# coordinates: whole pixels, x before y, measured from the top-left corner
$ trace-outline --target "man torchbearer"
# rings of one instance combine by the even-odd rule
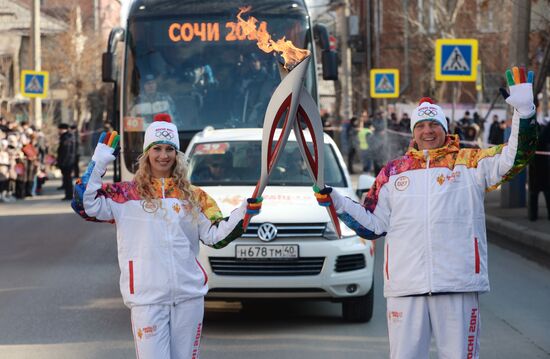
[[[526,80],[525,69],[514,68],[514,73],[507,71],[510,94],[501,89],[507,103],[515,108],[511,135],[507,143],[486,149],[460,148],[458,136],[448,134],[447,122],[442,109],[427,98],[422,98],[410,121],[413,138],[410,148],[405,155],[389,162],[379,173],[363,204],[359,204],[325,187],[320,193],[331,198],[340,219],[364,238],[373,239],[385,235],[384,294],[387,299],[387,316],[391,358],[428,358],[431,338],[433,333],[440,358],[479,358],[479,327],[480,319],[478,293],[489,291],[484,203],[484,192],[494,189],[520,172],[534,154],[536,139],[535,108],[533,104],[532,71]]]

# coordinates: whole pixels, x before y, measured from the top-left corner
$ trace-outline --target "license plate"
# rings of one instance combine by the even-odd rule
[[[236,258],[243,259],[294,259],[299,258],[299,245],[236,245]]]

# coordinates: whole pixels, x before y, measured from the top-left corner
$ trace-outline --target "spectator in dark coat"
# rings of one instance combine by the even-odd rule
[[[76,150],[75,152],[76,144],[73,133],[69,131],[69,125],[62,123],[58,125],[59,139],[59,145],[57,153],[57,165],[60,169],[62,173],[62,186],[65,192],[64,200],[72,200],[73,191],[72,174],[76,159]]]
[[[546,121],[543,125],[540,126],[539,135],[537,143],[537,151],[544,152],[548,152],[545,154],[536,154],[529,165],[528,178],[528,214],[529,220],[534,221],[538,219],[538,202],[539,192],[543,193],[545,198],[548,217],[550,221],[550,155],[548,154],[550,151],[550,121]]]
[[[504,143],[504,130],[499,120],[498,115],[493,115],[493,121],[490,127],[488,140],[490,145],[496,145]]]

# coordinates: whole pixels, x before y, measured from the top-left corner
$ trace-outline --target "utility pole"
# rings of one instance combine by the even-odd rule
[[[31,55],[34,71],[41,71],[41,42],[40,19],[40,0],[33,0],[32,13],[31,34]],[[41,128],[42,124],[42,103],[41,98],[32,98],[30,102],[30,120],[37,128]]]
[[[509,52],[509,66],[528,65],[529,59],[529,37],[530,25],[531,1],[514,1],[512,5],[512,25]],[[501,207],[506,208],[512,208],[525,207],[526,203],[526,193],[525,189],[526,175],[525,169],[511,181],[502,185],[501,194]]]
[[[339,10],[341,31],[342,37],[341,45],[342,53],[342,68],[343,76],[341,96],[342,102],[342,110],[343,120],[349,120],[352,115],[352,106],[351,102],[353,95],[351,83],[351,52],[349,46],[349,34],[348,21],[350,13],[349,6],[349,0],[344,0]]]

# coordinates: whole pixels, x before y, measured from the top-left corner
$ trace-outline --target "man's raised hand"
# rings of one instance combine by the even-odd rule
[[[534,102],[533,87],[532,85],[534,77],[534,72],[530,71],[526,74],[526,68],[522,66],[523,67],[514,67],[506,71],[506,77],[509,88],[509,93],[503,88],[499,89],[506,102],[515,108],[519,114],[521,118],[527,118],[533,115],[535,109]]]

